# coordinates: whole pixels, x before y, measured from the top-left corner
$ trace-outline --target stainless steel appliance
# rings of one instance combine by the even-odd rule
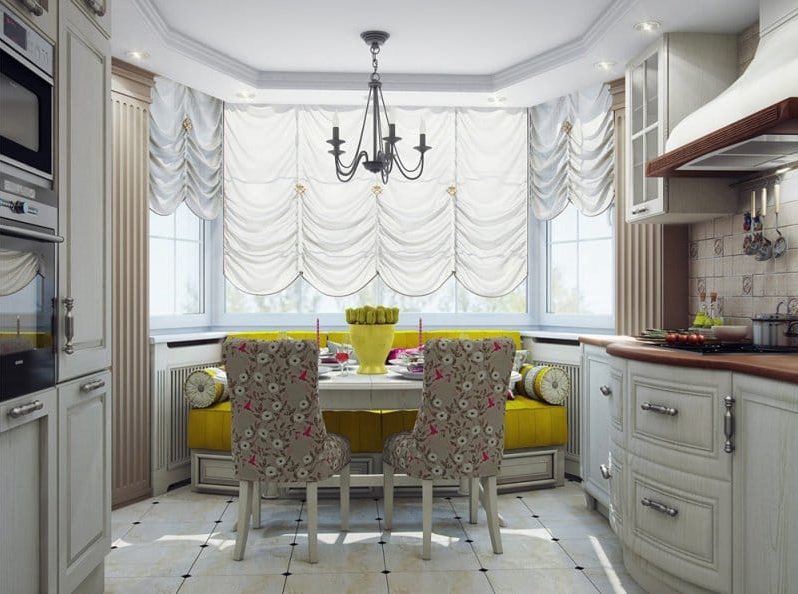
[[[56,375],[56,332],[57,290],[56,244],[64,240],[56,234],[57,222],[57,199],[53,191],[0,172],[0,402],[55,385]]]
[[[785,346],[798,348],[798,315],[784,314],[777,313],[775,314],[766,314],[758,315],[752,318],[752,332],[754,344],[764,346]]]
[[[700,345],[666,343],[659,346],[666,348],[704,354],[798,354],[798,345],[794,346],[784,345],[764,345],[748,343],[708,343]]]
[[[19,177],[30,179],[30,174],[50,183],[39,184],[51,186],[53,177],[53,139],[54,135],[53,116],[53,65],[54,49],[52,45],[5,7],[0,4],[0,16],[2,20],[0,31],[0,162],[5,170]]]

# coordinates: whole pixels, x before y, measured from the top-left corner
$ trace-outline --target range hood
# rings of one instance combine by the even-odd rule
[[[723,93],[685,118],[674,127],[666,143],[666,152],[646,164],[646,175],[650,177],[679,177],[694,176],[737,177],[775,170],[798,163],[798,8],[792,6],[778,18],[773,18],[774,13],[784,12],[784,0],[762,0],[760,11],[761,36],[756,54],[745,72]]]

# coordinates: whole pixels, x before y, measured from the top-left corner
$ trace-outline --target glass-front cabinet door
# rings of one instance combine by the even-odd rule
[[[661,44],[657,43],[627,67],[626,77],[627,127],[626,135],[627,151],[627,181],[626,220],[631,221],[645,218],[664,211],[664,184],[662,178],[646,178],[645,173],[646,162],[659,155],[664,145],[665,127],[663,110],[664,84],[665,79],[662,66],[664,53]]]

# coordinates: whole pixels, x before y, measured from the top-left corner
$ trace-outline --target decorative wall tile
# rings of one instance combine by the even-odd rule
[[[742,295],[751,295],[753,288],[753,275],[747,275],[742,277]]]
[[[706,293],[706,279],[702,278],[699,278],[697,282],[697,294]]]
[[[698,258],[698,243],[694,241],[692,243],[691,241],[689,248],[689,252],[690,258],[694,260]]]
[[[724,240],[722,237],[714,239],[714,256],[724,256]]]

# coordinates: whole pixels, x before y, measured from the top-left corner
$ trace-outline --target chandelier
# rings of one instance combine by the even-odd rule
[[[370,76],[368,96],[356,150],[351,162],[347,164],[341,161],[341,156],[346,152],[340,148],[345,142],[341,137],[337,113],[333,118],[332,138],[326,141],[334,148],[328,152],[334,156],[336,175],[341,182],[350,182],[361,164],[368,171],[375,174],[380,174],[383,184],[387,183],[394,166],[408,180],[419,179],[424,169],[424,154],[433,147],[426,145],[426,136],[423,121],[421,122],[418,145],[412,148],[419,152],[418,163],[412,168],[405,166],[395,144],[402,139],[397,136],[395,123],[391,121],[382,93],[377,57],[381,47],[389,37],[389,33],[382,31],[364,31],[360,36],[370,47],[373,71]],[[372,138],[372,154],[362,148],[364,144],[364,135],[369,118],[371,118]],[[388,130],[388,136],[382,136],[384,128]],[[383,128],[383,117],[386,122]]]

